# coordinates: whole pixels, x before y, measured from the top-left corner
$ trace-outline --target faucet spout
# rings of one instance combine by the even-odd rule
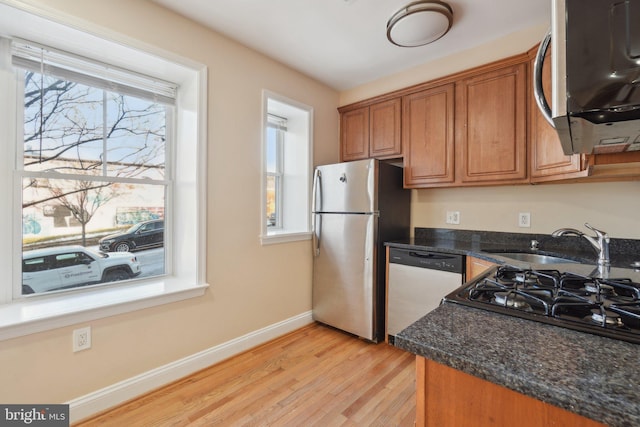
[[[556,230],[552,233],[552,237],[558,237],[570,235],[574,235],[580,237],[580,236],[584,236],[584,233],[579,230],[571,228],[562,228],[557,230]]]
[[[595,237],[587,235],[579,230],[571,228],[562,228],[554,231],[551,235],[553,237],[558,237],[572,235],[583,237],[587,240],[598,253],[598,266],[610,266],[609,247],[610,239],[606,232],[597,229],[585,222],[586,227],[595,233]]]

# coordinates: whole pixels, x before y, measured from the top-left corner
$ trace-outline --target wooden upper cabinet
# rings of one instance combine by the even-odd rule
[[[556,131],[549,125],[539,111],[533,93],[533,64],[537,47],[528,52],[478,67],[339,108],[340,117],[341,161],[347,161],[371,158],[388,159],[404,157],[404,183],[406,188],[524,184],[557,181],[574,182],[640,180],[640,152],[581,155],[564,155]],[[550,100],[550,61],[546,59],[543,71],[545,92]]]
[[[341,157],[342,161],[347,161],[365,159],[369,157],[369,106],[346,112],[341,114]]]
[[[341,155],[342,161],[347,161],[371,158],[392,158],[402,156],[401,135],[401,98],[392,99],[341,113]]]
[[[374,104],[369,107],[369,121],[370,157],[379,158],[397,157],[402,155],[401,134],[401,97],[384,102]]]
[[[458,82],[456,86],[456,149],[458,156],[456,175],[461,183],[521,183],[527,181],[527,125],[527,71],[528,65],[526,59],[524,61],[468,77]]]
[[[535,100],[535,96],[531,89],[530,106],[530,148],[531,182],[541,182],[586,176],[588,172],[587,167],[586,156],[578,154],[572,155],[565,155],[562,149],[557,132],[545,119],[539,109]],[[551,66],[550,56],[551,48],[549,48],[543,64],[542,76],[543,88],[547,101],[551,106]],[[533,66],[537,49],[533,49],[530,54],[533,58],[530,63],[532,82],[534,77]]]
[[[404,162],[404,187],[418,188],[454,182],[454,84],[447,84],[441,86],[428,89],[403,97],[402,136],[405,151]]]

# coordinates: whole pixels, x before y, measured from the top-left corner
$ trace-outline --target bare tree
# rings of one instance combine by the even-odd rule
[[[69,192],[60,188],[53,187],[49,190],[57,197],[58,203],[68,209],[76,220],[80,223],[82,230],[82,245],[86,247],[86,226],[98,209],[115,196],[114,192],[110,190],[110,184],[97,185],[90,181],[78,181],[76,185],[80,190],[73,192]]]
[[[32,191],[36,199],[24,200],[23,208],[54,202],[66,208],[82,227],[82,242],[86,244],[86,226],[100,207],[117,196],[111,181],[99,177],[140,177],[153,168],[155,175],[163,173],[165,132],[164,107],[156,103],[25,70],[24,123],[24,139],[23,154],[25,171],[42,172],[59,172],[77,177],[69,179],[46,179],[47,185],[39,185],[43,178],[24,180],[23,189],[41,187],[46,191]],[[93,179],[77,178],[78,175],[87,175]]]

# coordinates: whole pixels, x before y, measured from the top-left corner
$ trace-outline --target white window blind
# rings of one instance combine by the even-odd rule
[[[286,132],[287,130],[287,119],[273,114],[268,114],[267,117],[268,122],[268,126],[276,129],[281,130]]]
[[[177,90],[177,85],[160,79],[123,69],[98,61],[27,41],[15,39],[12,42],[12,64],[17,67],[102,89],[174,106]]]

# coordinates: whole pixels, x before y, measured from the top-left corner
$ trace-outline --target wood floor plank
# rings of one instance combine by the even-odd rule
[[[179,426],[314,426],[320,427],[381,426],[413,427],[415,419],[415,356],[383,343],[373,344],[320,324],[312,324],[189,376],[75,425],[79,427],[110,426],[152,427]]]

